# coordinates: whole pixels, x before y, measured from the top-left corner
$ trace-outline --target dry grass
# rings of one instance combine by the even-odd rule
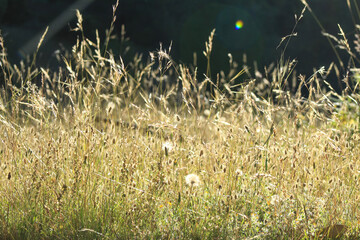
[[[360,96],[357,87],[357,72],[347,79],[348,88],[340,95],[327,86],[324,77],[327,71],[323,68],[307,79],[294,73],[294,62],[281,61],[263,74],[256,70],[252,75],[247,66],[243,70],[230,60],[231,70],[227,73],[221,72],[214,81],[209,75],[203,78],[183,65],[178,65],[170,58],[170,50],[163,49],[151,54],[151,60],[147,62],[137,55],[133,62],[125,63],[106,51],[111,31],[103,44],[87,39],[81,31],[81,17],[79,13],[78,29],[83,36],[64,59],[67,68],[55,72],[23,63],[14,67],[7,61],[5,49],[1,41],[1,72],[6,84],[1,88],[0,109],[0,239],[128,239],[132,238],[197,239],[322,239],[339,235],[350,239],[359,237],[360,212],[359,201],[360,152],[359,107]],[[212,33],[205,54],[210,64]],[[301,92],[306,87],[310,96],[303,98]]]

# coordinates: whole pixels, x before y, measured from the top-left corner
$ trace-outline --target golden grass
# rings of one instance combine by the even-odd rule
[[[1,68],[5,83],[0,95],[0,168],[0,239],[126,239],[130,238],[203,239],[231,238],[242,239],[322,239],[339,235],[348,238],[358,238],[359,213],[360,138],[359,125],[359,92],[350,83],[346,93],[338,94],[330,88],[326,92],[320,76],[325,70],[321,69],[308,79],[294,74],[294,61],[279,63],[263,75],[257,70],[252,78],[249,68],[239,69],[230,61],[232,68],[227,74],[221,73],[214,82],[209,75],[200,80],[196,73],[183,65],[177,65],[171,58],[168,50],[161,49],[151,54],[152,60],[146,63],[139,55],[130,63],[125,64],[106,50],[111,34],[111,30],[102,49],[99,37],[95,43],[83,36],[64,59],[66,67],[55,72],[32,65],[27,69],[24,64],[13,66],[7,61],[2,41]],[[206,46],[206,56],[210,64],[212,33]],[[306,87],[310,93],[308,99],[301,96],[301,87]],[[291,80],[299,80],[300,84],[294,85]],[[78,30],[83,29],[79,20]]]

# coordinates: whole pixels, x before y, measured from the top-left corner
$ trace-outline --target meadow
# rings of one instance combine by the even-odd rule
[[[104,41],[88,39],[82,29],[82,17],[78,11],[77,30],[81,36],[70,52],[62,56],[63,66],[54,71],[36,66],[36,54],[25,63],[13,65],[7,60],[5,44],[0,37],[0,75],[4,82],[0,94],[0,239],[333,239],[337,238],[358,239],[360,235],[359,141],[360,111],[359,72],[356,68],[359,42],[352,49],[344,33],[335,41],[349,53],[349,73],[342,76],[339,62],[316,70],[311,77],[296,74],[296,62],[283,57],[263,71],[236,63],[229,54],[229,69],[210,78],[214,30],[204,46],[204,56],[208,61],[208,72],[198,73],[196,67],[176,63],[171,57],[171,49],[162,46],[148,56],[136,55],[129,63],[114,55],[108,47],[115,21],[115,9],[114,17]],[[346,87],[339,93],[326,81],[331,72],[339,73],[337,77]],[[311,11],[304,1],[304,11]],[[291,33],[283,44],[291,40]]]

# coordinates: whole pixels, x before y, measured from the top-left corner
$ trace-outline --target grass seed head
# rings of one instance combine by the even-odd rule
[[[116,106],[115,103],[111,102],[110,101],[107,105],[106,109],[106,113],[109,115],[111,115],[111,114],[114,110]]]

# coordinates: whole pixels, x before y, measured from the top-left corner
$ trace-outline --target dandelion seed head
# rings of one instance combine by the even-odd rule
[[[237,168],[235,172],[236,176],[243,176],[244,175],[242,171],[243,170],[238,169]]]
[[[169,153],[173,151],[174,149],[174,145],[173,143],[169,141],[165,141],[162,145],[162,149],[163,151],[167,151]]]
[[[211,110],[207,109],[205,111],[204,109],[204,114],[206,117],[210,116],[210,111]]]
[[[196,187],[200,185],[200,179],[198,175],[194,174],[190,174],[185,177],[186,184],[192,187]]]
[[[281,201],[281,197],[278,195],[274,195],[272,196],[271,197],[270,204],[272,205],[276,205],[280,203]]]

